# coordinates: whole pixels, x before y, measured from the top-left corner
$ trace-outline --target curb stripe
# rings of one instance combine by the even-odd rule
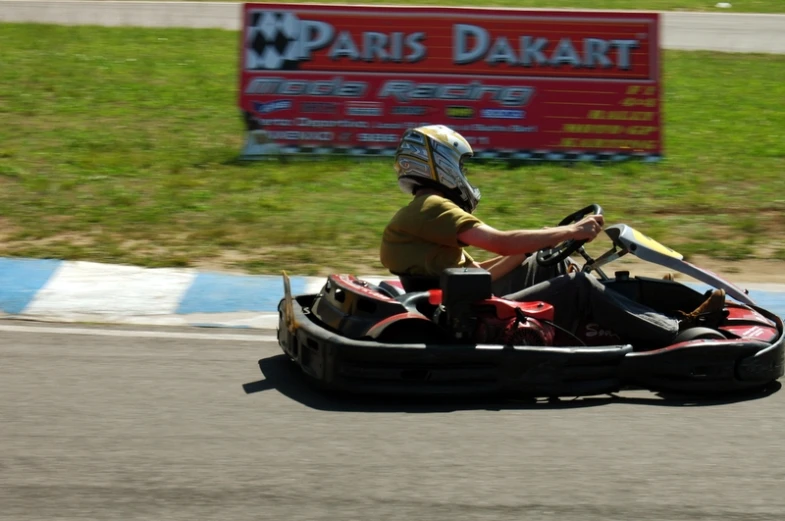
[[[65,262],[35,297],[24,312],[29,315],[57,315],[64,316],[88,310],[92,313],[107,316],[150,315],[171,314],[197,275],[193,270],[170,268],[149,269],[133,266],[104,264],[84,261]]]
[[[0,258],[0,311],[11,314],[19,314],[23,312],[41,289],[45,286],[52,276],[64,262],[57,260],[13,259]]]
[[[191,286],[185,294],[175,313],[179,314],[198,313],[217,313],[247,311],[257,312],[270,311],[276,311],[278,303],[283,296],[283,279],[279,276],[253,276],[210,273],[199,273]],[[291,282],[293,294],[305,293],[306,280],[302,277],[292,277]]]

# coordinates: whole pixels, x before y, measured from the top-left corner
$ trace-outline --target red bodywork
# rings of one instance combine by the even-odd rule
[[[556,345],[556,330],[552,325],[555,311],[552,305],[542,301],[518,302],[498,297],[493,297],[473,303],[472,308],[478,321],[474,339],[477,343],[542,345]],[[740,339],[768,343],[776,339],[778,332],[776,324],[747,305],[729,301],[726,305],[728,316],[718,329],[731,337],[726,340],[713,339],[711,343],[736,342]],[[395,302],[395,299],[381,292],[374,286],[351,275],[332,275],[331,279],[342,287],[365,297],[386,302]],[[419,312],[401,309],[401,312],[382,318],[369,329],[369,335],[374,337],[390,325],[403,320],[432,320]],[[587,345],[617,344],[620,340],[616,335],[580,338]],[[438,306],[442,301],[442,291],[438,289],[428,290],[428,304]],[[703,344],[706,340],[693,340],[662,348],[667,350]],[[400,280],[388,280],[386,284],[403,290]],[[521,321],[518,309],[525,319]],[[567,339],[568,344],[575,339]]]
[[[765,317],[756,311],[742,304],[728,303],[726,307],[729,313],[723,324],[720,326],[720,330],[734,335],[740,338],[759,341],[768,343],[773,341],[776,337],[778,333],[775,323]]]
[[[496,297],[472,303],[472,310],[477,323],[473,340],[478,343],[512,345],[553,345],[555,340],[555,330],[549,323],[553,321],[554,309],[552,305],[541,301],[525,302],[518,302]],[[341,287],[360,296],[387,303],[396,301],[374,286],[351,275],[334,275],[329,278]],[[404,322],[413,326],[412,321],[431,321],[431,317],[427,317],[418,311],[401,307],[399,312],[376,321],[367,331],[368,336],[376,338],[383,334],[386,329],[397,326]],[[428,290],[428,304],[435,307],[442,303],[442,291],[438,289]],[[389,280],[385,284],[403,290],[402,284],[397,280]]]

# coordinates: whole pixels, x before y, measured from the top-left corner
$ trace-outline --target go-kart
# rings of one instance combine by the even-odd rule
[[[782,318],[756,305],[747,292],[715,274],[687,262],[682,255],[623,223],[604,228],[612,247],[595,259],[587,253],[583,242],[571,240],[535,253],[539,266],[550,267],[568,261],[572,267],[591,274],[608,287],[659,312],[670,315],[677,309],[693,309],[706,298],[696,287],[667,278],[632,276],[627,270],[606,274],[608,264],[628,254],[690,277],[713,288],[724,288],[727,298],[718,320],[686,329],[667,345],[627,341],[612,332],[581,327],[582,335],[554,323],[554,307],[547,302],[515,302],[492,294],[490,272],[473,268],[447,269],[437,279],[423,280],[392,277],[375,284],[348,274],[329,275],[319,293],[292,296],[288,277],[284,272],[284,296],[279,305],[278,341],[285,354],[299,366],[310,381],[325,389],[367,394],[504,394],[537,397],[579,396],[611,393],[626,389],[647,389],[658,392],[717,393],[763,388],[782,376],[785,368],[785,342]],[[586,215],[603,212],[599,205],[591,205],[566,217],[559,225],[576,222]],[[573,261],[573,254],[584,258],[582,267]]]

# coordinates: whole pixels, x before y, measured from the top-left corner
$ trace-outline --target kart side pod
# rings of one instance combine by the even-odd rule
[[[410,313],[414,311],[406,307],[402,302],[381,294],[373,290],[368,283],[349,275],[330,275],[314,301],[312,307],[313,314],[329,328],[348,338],[357,339],[365,337],[370,329],[381,321],[389,317]]]

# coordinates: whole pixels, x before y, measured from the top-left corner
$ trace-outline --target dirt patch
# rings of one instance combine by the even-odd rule
[[[219,256],[191,260],[187,266],[201,270],[235,274],[265,273],[278,275],[282,269],[298,275],[326,276],[331,273],[347,273],[382,276],[390,274],[378,264],[378,251],[350,252],[343,258],[334,258],[334,253],[325,252],[318,268],[314,269],[312,260],[299,263],[295,260],[284,263],[279,267],[274,267],[276,259],[287,258],[285,248],[261,248],[251,251],[223,250]],[[689,260],[693,264],[716,273],[736,284],[751,283],[770,283],[785,284],[785,261],[754,259],[735,261],[717,259],[704,256],[692,256]],[[661,277],[670,272],[666,268],[644,262],[629,255],[609,265],[605,272],[610,275],[615,271],[628,270],[634,275]],[[13,241],[14,245],[27,244],[43,246],[56,242],[67,242],[73,245],[88,246],[94,243],[93,239],[79,234],[63,233],[51,238],[28,241]],[[125,240],[121,246],[141,257],[148,256],[154,257],[170,253],[166,248],[146,241]],[[16,230],[0,216],[0,250]],[[259,261],[266,261],[264,267],[253,271],[243,267]],[[297,259],[297,247],[290,247],[290,259]],[[677,280],[690,280],[687,276],[673,273]]]
[[[691,263],[720,275],[733,283],[772,283],[785,284],[785,261],[751,259],[740,261],[728,261],[699,256],[690,258]],[[220,257],[196,262],[194,267],[205,270],[242,274],[247,272],[237,267],[238,264],[258,258],[253,254],[247,254],[234,251],[226,252]],[[607,274],[622,270],[628,270],[634,275],[660,277],[673,272],[663,267],[644,262],[632,256],[628,256],[611,264]],[[371,253],[366,256],[354,254],[351,256],[354,261],[351,268],[345,266],[332,269],[326,266],[315,275],[324,276],[336,272],[346,272],[361,275],[388,275],[388,271],[374,265]],[[674,273],[675,280],[689,280],[686,276]],[[282,269],[292,270],[283,265]]]
[[[0,249],[4,245],[9,243],[12,237],[21,231],[21,229],[11,224],[10,220],[1,216],[0,217]]]

